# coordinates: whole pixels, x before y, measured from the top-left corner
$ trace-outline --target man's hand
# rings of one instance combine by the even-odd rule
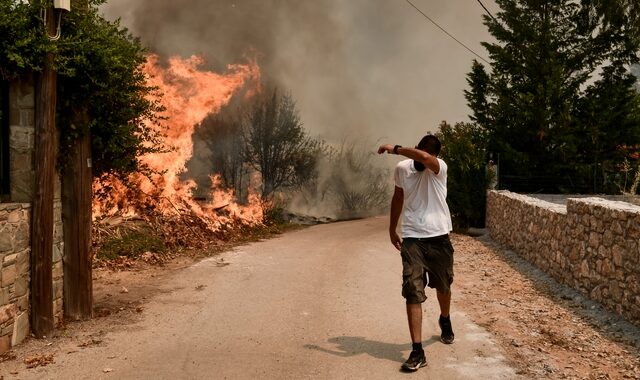
[[[396,249],[400,251],[401,249],[402,241],[401,239],[395,230],[391,231],[389,231],[391,243],[393,244]]]
[[[381,145],[378,150],[378,154],[382,154],[386,152],[387,153],[392,154],[393,152],[394,146],[389,144],[383,144],[385,145]]]

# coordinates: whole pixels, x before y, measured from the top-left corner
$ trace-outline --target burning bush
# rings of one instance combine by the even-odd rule
[[[150,228],[162,236],[168,246],[191,246],[204,245],[214,240],[223,238],[224,233],[244,225],[261,225],[263,220],[261,200],[249,190],[248,202],[244,205],[237,204],[234,192],[223,187],[219,176],[212,174],[210,178],[211,186],[206,200],[196,200],[192,194],[197,185],[192,179],[182,180],[181,175],[186,172],[186,164],[193,154],[192,136],[197,125],[208,115],[218,112],[238,90],[257,82],[259,71],[255,64],[230,66],[228,73],[224,75],[198,69],[203,62],[198,56],[187,59],[171,58],[166,68],[160,65],[156,56],[150,56],[144,69],[150,86],[158,89],[163,95],[159,100],[164,109],[161,122],[148,126],[162,135],[164,145],[170,147],[169,151],[147,153],[138,158],[151,171],[147,173],[136,172],[125,177],[107,174],[95,180],[93,212],[98,225],[114,216],[144,220]]]

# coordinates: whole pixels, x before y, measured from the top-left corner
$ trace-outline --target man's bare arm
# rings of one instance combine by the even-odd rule
[[[424,164],[428,168],[436,174],[438,174],[440,169],[439,162],[436,157],[424,151],[415,148],[399,147],[394,153],[394,146],[389,144],[385,144],[380,146],[378,150],[378,154],[387,153],[393,154],[395,153],[420,162]]]
[[[400,215],[402,210],[404,197],[402,188],[396,186],[394,192],[391,203],[390,218],[389,231],[390,239],[395,248],[399,250],[401,249],[402,240],[397,233],[397,226]]]

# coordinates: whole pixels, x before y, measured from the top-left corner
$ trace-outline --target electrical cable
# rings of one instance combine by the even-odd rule
[[[482,7],[485,11],[496,23],[498,22],[497,20],[492,14],[486,7],[482,2],[481,0],[477,0],[477,1]]]
[[[474,55],[486,63],[490,65],[492,64],[474,51],[451,34],[438,24],[409,0],[404,0],[409,4],[416,10],[424,17],[432,23],[447,35]]]

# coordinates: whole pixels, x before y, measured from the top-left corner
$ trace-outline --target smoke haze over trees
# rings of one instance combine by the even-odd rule
[[[334,143],[366,134],[373,142],[379,139],[392,140],[405,145],[414,144],[428,131],[435,132],[441,120],[464,120],[469,112],[461,93],[466,86],[464,76],[473,56],[427,21],[405,2],[381,0],[320,0],[308,1],[286,0],[247,0],[239,1],[217,0],[164,1],[148,0],[110,0],[104,10],[109,17],[118,17],[155,52],[164,56],[201,54],[217,70],[223,70],[226,64],[242,62],[248,56],[256,56],[264,76],[281,88],[290,90],[297,102],[303,123],[310,132]],[[416,4],[469,46],[482,54],[481,41],[491,38],[481,22],[482,8],[477,4],[464,0],[433,1],[417,0]],[[496,9],[493,0],[485,2],[491,10]]]
[[[188,56],[195,54],[203,55],[210,68],[222,72],[227,64],[257,59],[264,80],[292,93],[299,109],[302,123],[311,136],[317,137],[336,147],[320,164],[317,186],[336,180],[332,186],[316,188],[297,200],[297,204],[330,199],[339,210],[362,206],[379,208],[385,197],[377,193],[369,197],[364,196],[372,181],[383,181],[382,186],[391,192],[392,184],[383,167],[393,163],[368,154],[381,139],[408,145],[414,144],[428,131],[434,132],[442,119],[463,120],[468,113],[461,91],[466,87],[464,73],[473,56],[428,22],[405,2],[358,0],[351,1],[335,0],[307,1],[246,0],[242,1],[210,0],[175,1],[171,2],[112,0],[102,9],[109,18],[118,17],[156,53],[163,57],[174,55]],[[451,31],[479,52],[481,36],[489,36],[481,23],[482,9],[463,0],[451,0],[446,2],[418,1],[418,5]],[[211,168],[210,154],[218,151],[213,167],[234,159],[218,143],[201,140],[214,120],[205,120],[194,138],[196,156],[189,165],[189,176],[205,178]],[[245,107],[237,98],[235,103],[222,110],[223,115],[234,114],[234,107]],[[238,175],[237,168],[222,174],[224,181]],[[345,147],[356,149],[363,157],[345,153]],[[236,186],[247,178],[233,182],[239,195],[243,187]],[[338,211],[325,209],[321,212],[335,215]],[[228,132],[224,141],[234,144]]]

